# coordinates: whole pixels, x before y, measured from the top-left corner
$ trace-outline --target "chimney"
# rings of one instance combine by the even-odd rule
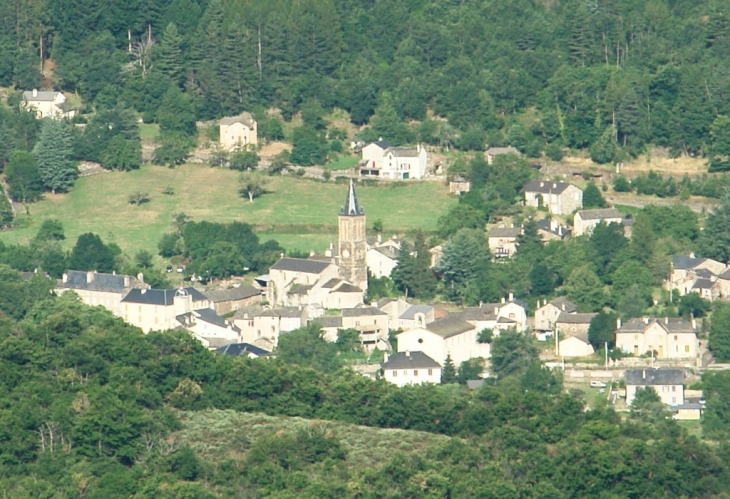
[[[93,271],[88,271],[87,274],[87,283],[90,283],[94,281],[94,274],[97,272]]]
[[[646,371],[644,370],[642,370],[642,378],[645,379],[646,379]]]
[[[511,302],[514,300],[514,295],[511,291],[508,295],[508,301]]]
[[[379,245],[382,241],[382,235],[383,234],[379,233],[377,235],[377,242]]]
[[[112,272],[112,275],[116,275],[116,271],[114,269]]]
[[[544,187],[544,182],[541,181],[539,185],[540,187]]]
[[[315,252],[312,250],[310,250],[309,256],[312,257],[316,256],[315,255]]]
[[[665,325],[668,324],[668,318],[669,317],[665,316],[665,320],[664,321]]]
[[[504,304],[506,300],[505,301],[505,297],[502,297],[501,299],[501,303]]]
[[[141,290],[141,294],[145,295],[143,294],[145,294],[147,290],[144,288],[142,289]]]
[[[553,183],[553,187],[554,189],[557,188],[557,184],[555,183]]]
[[[622,324],[622,322],[620,318],[617,318],[616,323],[616,328],[617,330],[621,328]]]
[[[645,317],[643,318],[644,324],[647,324],[647,326],[649,322],[649,318],[647,317]]]
[[[280,253],[280,258],[284,258],[284,253],[282,253],[284,252]]]
[[[692,317],[691,322],[692,329],[696,330],[697,328],[697,323],[695,318],[693,318]]]
[[[557,220],[551,219],[550,222],[550,227],[552,231],[554,231],[558,230],[559,226]]]
[[[387,363],[389,359],[389,354],[386,352],[384,352],[384,363]]]
[[[411,356],[411,354],[409,350],[407,350],[403,353],[405,353],[406,357],[410,358]]]
[[[37,97],[38,95],[38,90],[34,88],[32,91],[32,95],[33,97]]]
[[[124,276],[123,281],[124,279],[124,287],[126,288],[130,286],[130,277],[128,276]]]
[[[62,277],[62,281],[63,283],[67,283],[68,279],[68,275],[67,273],[63,273]]]
[[[564,311],[566,310],[566,306],[564,301],[561,305],[562,310]]]
[[[137,274],[137,279],[140,283],[144,283],[144,276],[141,272]]]

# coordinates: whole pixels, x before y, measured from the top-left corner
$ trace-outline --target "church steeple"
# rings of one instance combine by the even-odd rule
[[[364,215],[364,212],[358,203],[355,191],[354,184],[353,180],[351,179],[347,198],[345,204],[340,213],[340,215],[349,216],[357,216]]]

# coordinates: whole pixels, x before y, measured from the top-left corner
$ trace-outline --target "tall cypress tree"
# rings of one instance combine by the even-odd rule
[[[77,176],[77,170],[71,159],[72,149],[72,138],[69,126],[65,121],[48,119],[43,122],[40,139],[34,148],[33,153],[36,158],[41,178],[45,187],[53,192],[60,191],[66,191],[72,187]]]

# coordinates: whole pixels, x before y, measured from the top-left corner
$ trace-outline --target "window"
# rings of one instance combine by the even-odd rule
[[[397,370],[394,370],[393,373],[393,377],[397,377]]]
[[[678,340],[678,336],[676,335],[674,335],[674,341],[677,341]]]
[[[676,397],[672,397],[672,403],[675,404],[676,404]]]
[[[690,351],[690,347],[689,345],[685,345],[685,353],[689,353]]]
[[[672,386],[672,392],[676,392],[676,386]]]
[[[637,341],[638,341],[638,335],[634,335],[634,340]]]
[[[433,369],[428,369],[428,374],[429,376],[433,375]]]
[[[413,375],[414,373],[414,377],[417,377],[418,375],[418,370],[414,370]]]

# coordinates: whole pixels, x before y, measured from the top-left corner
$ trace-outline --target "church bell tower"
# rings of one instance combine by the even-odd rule
[[[364,212],[358,203],[353,181],[351,180],[345,204],[339,213],[338,263],[341,277],[364,291],[367,290],[367,272],[366,253],[367,249],[366,234],[366,218]]]

